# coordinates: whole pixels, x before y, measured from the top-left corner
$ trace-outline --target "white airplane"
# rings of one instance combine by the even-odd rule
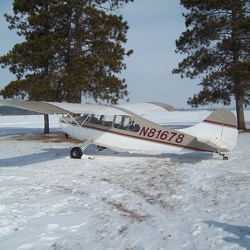
[[[110,148],[119,151],[130,150],[142,151],[175,152],[185,149],[199,151],[213,152],[222,155],[224,159],[228,159],[224,153],[233,149],[236,145],[238,132],[237,128],[236,117],[231,111],[224,109],[218,109],[213,112],[204,120],[200,123],[184,129],[170,129],[143,118],[145,114],[164,112],[175,110],[172,106],[161,103],[141,103],[117,105],[100,105],[82,104],[28,101],[0,100],[0,104],[17,107],[45,114],[63,114],[59,121],[62,130],[68,135],[83,142],[72,148],[70,154],[72,158],[81,158],[83,151],[91,144],[96,145],[99,149]]]

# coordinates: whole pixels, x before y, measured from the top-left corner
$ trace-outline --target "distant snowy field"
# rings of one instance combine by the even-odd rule
[[[250,249],[250,133],[239,134],[237,147],[227,154],[230,160],[224,161],[220,155],[187,151],[177,154],[157,154],[119,153],[109,150],[98,152],[94,147],[90,147],[85,154],[94,156],[92,161],[86,156],[79,160],[69,158],[69,151],[73,143],[67,142],[56,143],[55,137],[60,135],[57,117],[50,117],[51,135],[43,136],[43,116],[0,116],[0,250],[43,250],[48,249],[83,250],[126,250],[155,250],[159,249],[176,250],[202,250],[206,249],[225,250]],[[179,127],[195,124],[208,116],[211,111],[175,111],[165,116],[155,115],[147,118],[162,124]],[[245,112],[247,124],[250,124],[250,111]]]

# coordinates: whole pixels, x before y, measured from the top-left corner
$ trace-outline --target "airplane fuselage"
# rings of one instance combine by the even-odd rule
[[[204,151],[217,152],[217,148],[206,145],[197,141],[196,137],[187,134],[177,130],[173,130],[149,121],[139,116],[134,117],[124,116],[96,116],[92,115],[90,116],[86,116],[65,122],[65,118],[60,120],[60,125],[63,131],[72,137],[82,141],[87,140],[96,145],[110,148],[116,150],[158,151],[161,152],[176,152],[185,149]]]

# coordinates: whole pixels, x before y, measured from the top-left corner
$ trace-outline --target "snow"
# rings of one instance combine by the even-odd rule
[[[156,249],[220,249],[225,250],[250,249],[250,161],[249,157],[250,133],[239,133],[237,147],[227,154],[229,161],[223,160],[220,155],[187,151],[177,154],[143,154],[128,152],[118,153],[110,150],[98,151],[93,147],[88,148],[85,156],[81,160],[69,158],[69,150],[73,143],[66,140],[60,143],[54,138],[61,137],[57,117],[50,117],[51,134],[47,136],[43,135],[43,116],[0,116],[0,249],[5,250],[82,249],[98,250],[107,249],[131,250]],[[181,126],[194,124],[207,116],[210,111],[185,112],[177,111],[169,114],[168,121],[162,121],[160,116],[151,116],[151,119],[164,124]],[[246,111],[246,121],[250,122],[250,112]],[[94,156],[93,160],[88,159],[89,155]]]

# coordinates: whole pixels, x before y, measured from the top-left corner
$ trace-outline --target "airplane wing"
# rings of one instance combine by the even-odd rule
[[[123,111],[119,110],[114,107],[105,105],[97,105],[85,104],[69,103],[49,102],[31,101],[27,101],[5,100],[0,100],[0,104],[19,108],[34,111],[39,113],[48,114],[94,114],[99,115],[97,114],[106,115],[125,115],[130,116],[130,115]]]
[[[45,102],[30,101],[26,101],[8,100],[0,100],[0,105],[4,105],[19,108],[34,111],[39,113],[50,114],[54,114],[58,113],[63,114],[63,113],[67,113],[69,112],[65,112],[59,108],[50,104]]]
[[[69,103],[50,102],[30,101],[5,100],[4,100],[0,100],[0,104],[10,106],[16,107],[33,111],[45,114],[84,114],[107,115],[119,115],[134,116],[130,112],[134,113],[141,116],[145,114],[155,113],[160,112],[165,112],[168,110],[175,110],[172,106],[166,104],[158,103],[139,103],[129,104],[131,103],[120,105],[100,105]],[[125,111],[131,111],[128,113]]]

